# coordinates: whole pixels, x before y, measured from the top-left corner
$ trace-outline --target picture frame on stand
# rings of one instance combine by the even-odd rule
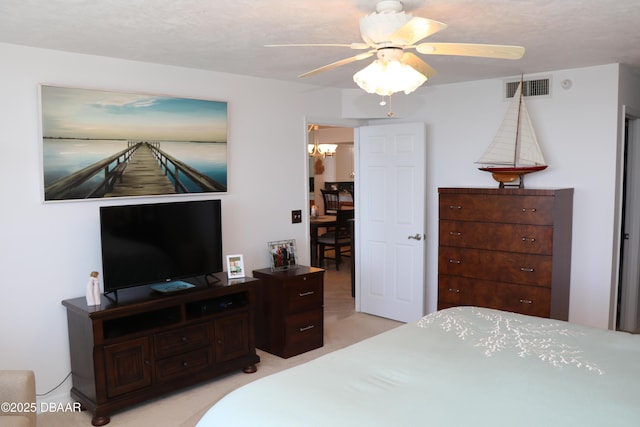
[[[270,257],[272,271],[280,271],[298,268],[297,266],[296,243],[294,239],[284,240],[268,242],[268,246]]]
[[[227,274],[229,279],[240,278],[245,277],[245,271],[243,259],[243,255],[239,254],[229,255],[226,257],[227,263]]]

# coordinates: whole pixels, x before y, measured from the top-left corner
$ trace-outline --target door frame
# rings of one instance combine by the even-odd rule
[[[620,161],[621,166],[618,181],[620,200],[618,204],[618,253],[617,278],[612,301],[612,317],[611,322],[614,330],[619,330],[621,326],[625,326],[625,330],[639,330],[640,320],[640,269],[631,260],[640,258],[640,173],[633,173],[640,165],[640,115],[624,106],[622,115],[623,119],[621,140]],[[625,283],[635,283],[635,286],[625,286]],[[625,238],[625,234],[630,234],[632,239]],[[631,181],[627,180],[631,171]]]

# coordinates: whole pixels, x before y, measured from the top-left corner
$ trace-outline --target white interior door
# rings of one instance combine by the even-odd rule
[[[425,205],[426,147],[424,122],[360,127],[355,130],[356,155],[356,310],[391,319],[407,322],[419,319],[424,313],[425,255]]]

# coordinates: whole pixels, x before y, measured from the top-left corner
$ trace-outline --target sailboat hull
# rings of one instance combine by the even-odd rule
[[[503,188],[506,186],[514,186],[508,184],[514,182],[519,179],[519,183],[516,185],[520,188],[524,188],[524,183],[523,176],[529,173],[540,171],[546,169],[548,165],[541,165],[537,166],[517,167],[480,167],[479,170],[490,172],[494,180],[499,183],[499,188]]]
[[[479,170],[494,173],[506,173],[511,174],[522,175],[543,170],[547,168],[547,165],[540,165],[536,166],[528,166],[506,167],[480,167]]]

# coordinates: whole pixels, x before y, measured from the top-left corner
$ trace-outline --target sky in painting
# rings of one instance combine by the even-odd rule
[[[49,86],[41,86],[42,108],[42,123],[43,137],[58,138],[116,139],[133,140],[218,142],[227,142],[227,102],[138,94],[133,94]]]

